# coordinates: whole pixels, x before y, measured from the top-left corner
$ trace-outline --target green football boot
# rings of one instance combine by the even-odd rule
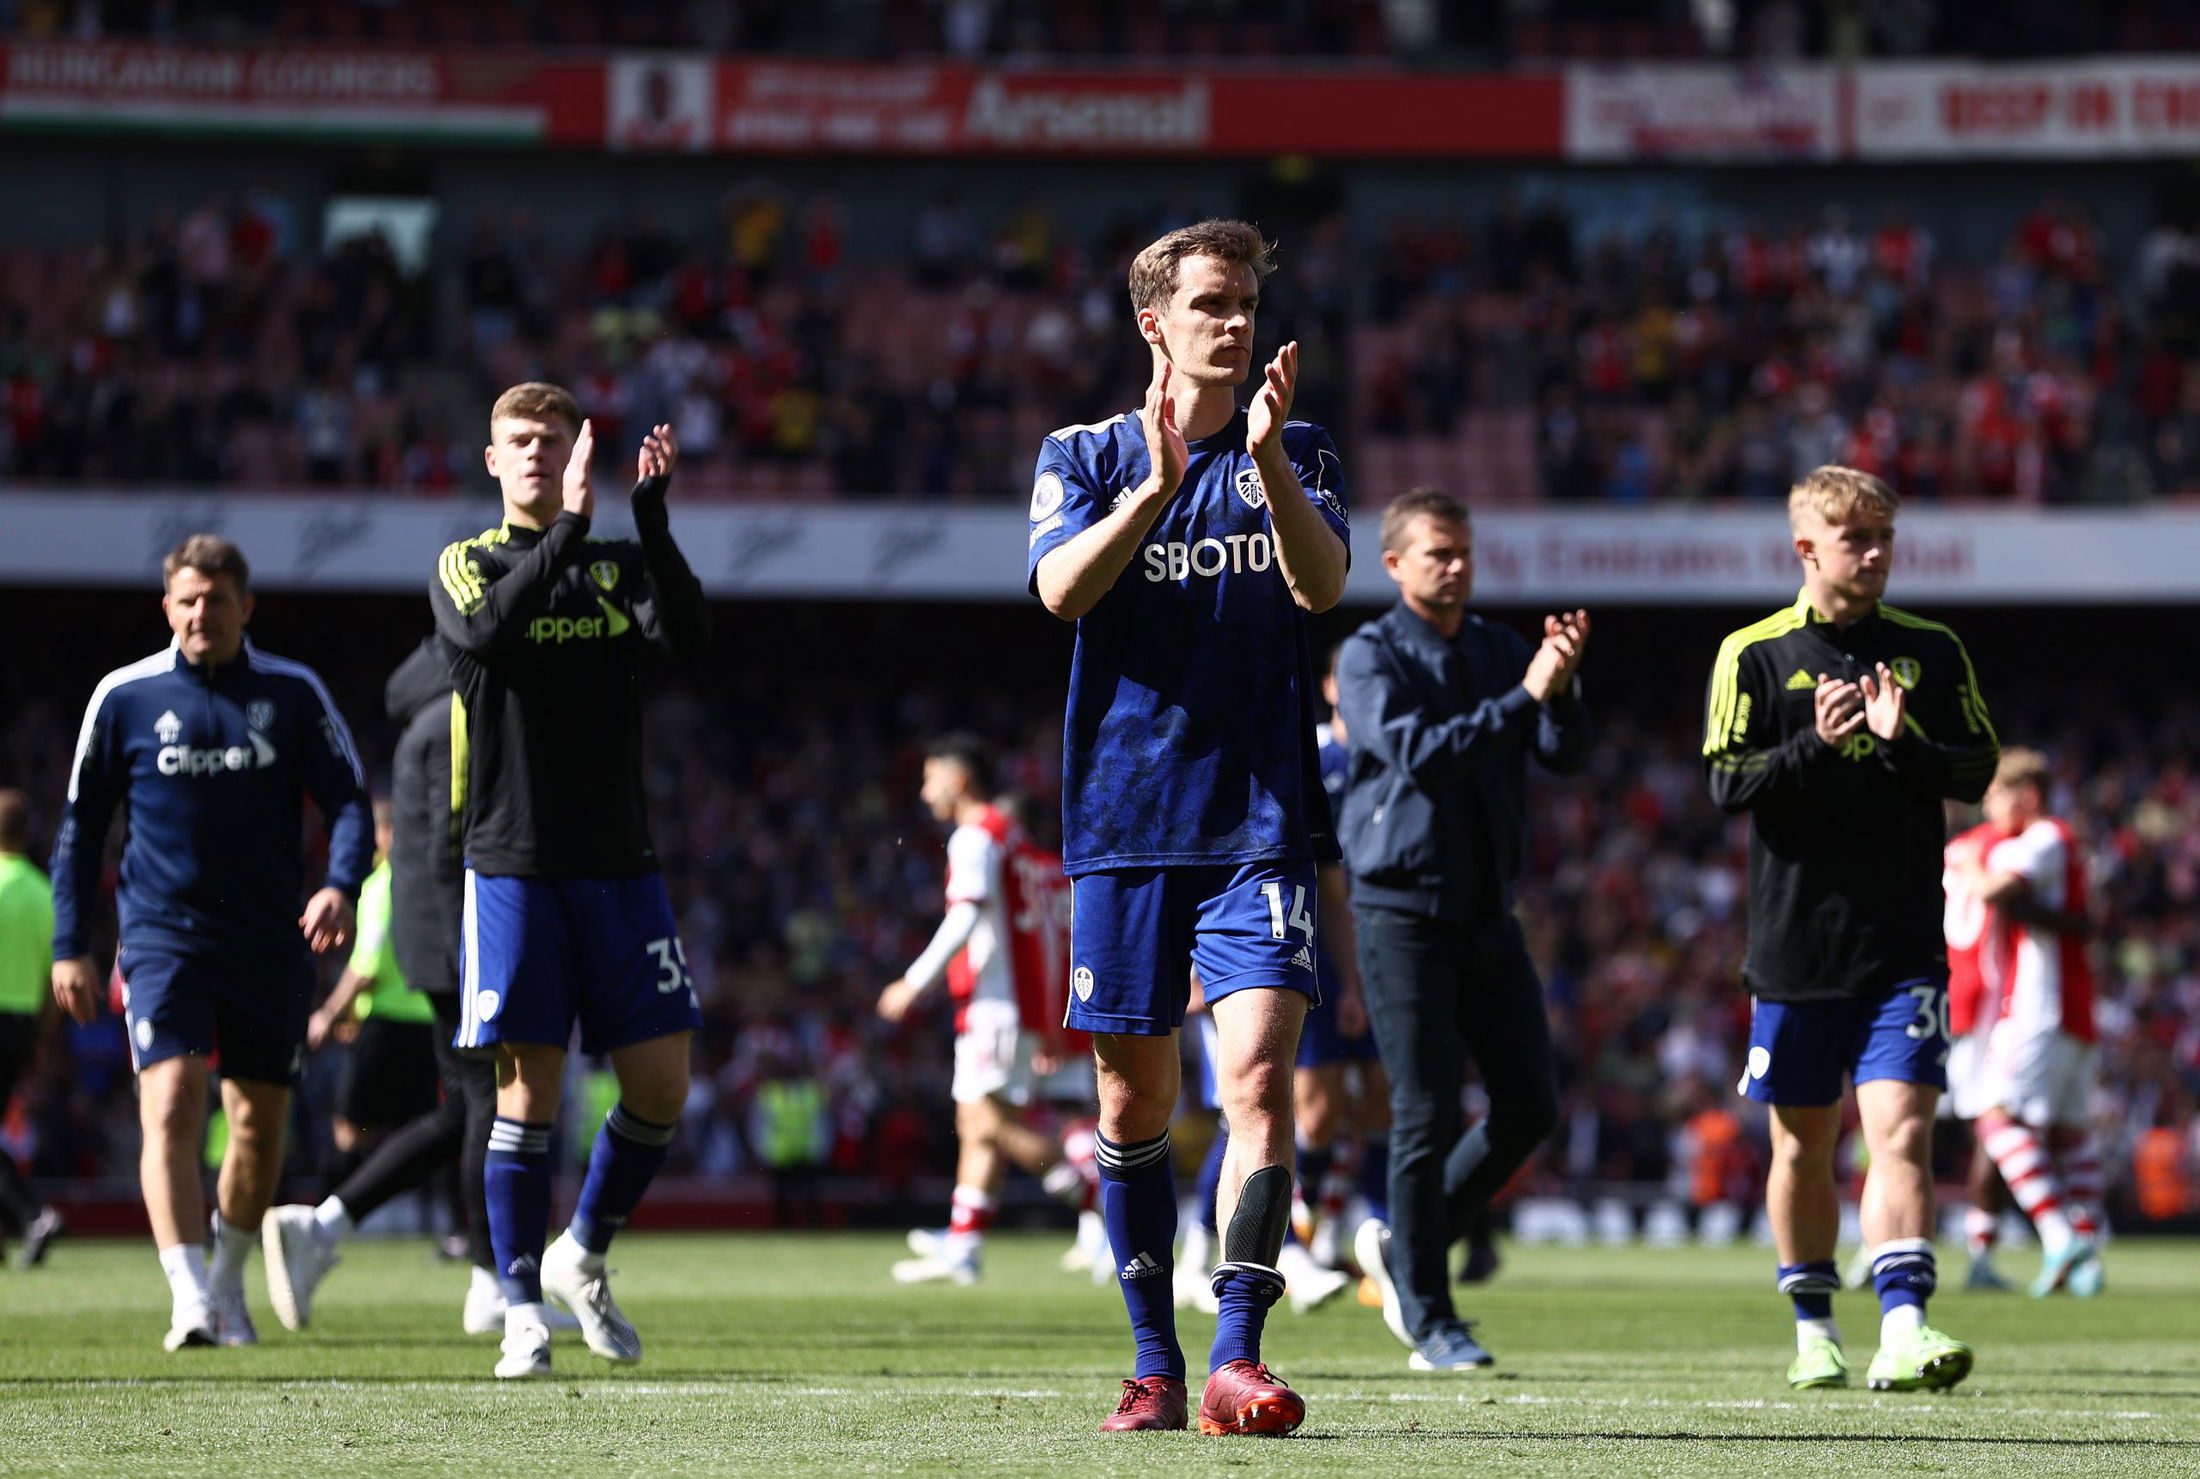
[[[1870,1389],[1884,1391],[1940,1390],[1950,1388],[1963,1380],[1973,1368],[1974,1352],[1969,1346],[1929,1326],[1921,1326],[1880,1347],[1868,1370],[1867,1384]]]
[[[1790,1386],[1796,1389],[1842,1388],[1848,1385],[1848,1367],[1842,1350],[1838,1343],[1822,1335],[1808,1335],[1788,1370],[1787,1377]]]

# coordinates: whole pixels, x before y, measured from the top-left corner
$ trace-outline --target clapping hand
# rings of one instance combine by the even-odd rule
[[[678,450],[674,428],[669,424],[658,424],[644,439],[637,456],[637,482],[646,482],[652,479],[669,479],[677,462]]]
[[[1175,402],[1168,393],[1173,366],[1156,354],[1155,372],[1139,415],[1148,453],[1150,470],[1148,480],[1153,490],[1165,498],[1173,494],[1180,485],[1188,463],[1188,446],[1176,421]]]
[[[1905,721],[1905,692],[1885,663],[1878,663],[1874,674],[1863,675],[1859,682],[1863,703],[1863,711],[1870,731],[1882,741],[1892,741],[1901,734]]]
[[[1265,369],[1264,383],[1254,396],[1248,409],[1247,452],[1258,461],[1266,454],[1283,455],[1281,433],[1289,418],[1299,369],[1299,348],[1296,340],[1283,345]]]
[[[1842,748],[1866,723],[1863,694],[1858,684],[1819,673],[1814,694],[1815,729],[1822,741],[1831,748]]]
[[[593,495],[590,470],[593,454],[593,428],[591,420],[584,419],[565,467],[562,483],[562,506],[564,511],[573,513],[585,519],[593,518]]]
[[[1531,660],[1521,684],[1538,703],[1544,703],[1567,690],[1584,655],[1591,622],[1586,611],[1578,609],[1572,612],[1544,617],[1544,638]]]

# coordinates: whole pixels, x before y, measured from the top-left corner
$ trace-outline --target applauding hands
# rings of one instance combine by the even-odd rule
[[[1578,609],[1570,613],[1545,616],[1543,641],[1534,655],[1521,684],[1538,703],[1544,703],[1568,690],[1585,651],[1590,628],[1590,619],[1586,611]]]

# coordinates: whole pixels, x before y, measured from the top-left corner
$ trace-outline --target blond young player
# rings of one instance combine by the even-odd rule
[[[1703,761],[1711,795],[1727,812],[1750,815],[1747,985],[1753,997],[1751,1044],[1740,1092],[1770,1107],[1773,1154],[1766,1199],[1779,1260],[1778,1287],[1794,1301],[1799,1352],[1787,1375],[1795,1388],[1846,1386],[1847,1366],[1831,1310],[1840,1209],[1834,1164],[1845,1080],[1852,1085],[1870,1160],[1860,1212],[1882,1314],[1879,1349],[1867,1377],[1875,1390],[1943,1389],[1964,1379],[1974,1363],[1972,1348],[1926,1324],[1926,1304],[1937,1284],[1930,1135],[1949,1050],[1941,875],[1945,800],[1978,801],[1993,775],[1999,749],[1964,646],[1950,629],[1883,603],[1895,553],[1898,497],[1878,478],[1844,467],[1819,467],[1793,487],[1788,510],[1804,587],[1793,605],[1730,635],[1719,650],[1709,687]]]

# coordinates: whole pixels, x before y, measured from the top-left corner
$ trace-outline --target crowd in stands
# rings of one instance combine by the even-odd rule
[[[1363,429],[1392,445],[1362,448],[1362,480],[1390,481],[1463,483],[1469,498],[1497,498],[1531,481],[1549,498],[1776,500],[1808,468],[1834,461],[1878,472],[1911,498],[1968,497],[2031,503],[2129,495],[2140,486],[2182,491],[2195,471],[2177,432],[2191,332],[2165,307],[2195,298],[2189,234],[2166,225],[2163,266],[2137,284],[2114,277],[2102,234],[2082,206],[2051,199],[2016,223],[1995,262],[1942,261],[1930,233],[1894,210],[1866,223],[1838,204],[1780,227],[1757,219],[1689,235],[1654,219],[1636,237],[1584,240],[1560,211],[1505,201],[1486,222],[1396,220],[1381,255],[1376,300],[1361,335]],[[1402,475],[1383,476],[1393,447],[1410,459]],[[2152,441],[2154,460],[2126,456]]]
[[[840,199],[760,175],[729,188],[713,218],[679,227],[646,214],[602,231],[577,255],[549,251],[532,215],[474,217],[450,272],[407,275],[379,233],[316,250],[286,199],[266,189],[215,200],[80,251],[0,250],[0,475],[20,481],[485,490],[476,418],[499,388],[527,377],[574,385],[609,449],[642,424],[675,423],[695,495],[1019,497],[1039,438],[1057,426],[1095,421],[1137,402],[1148,367],[1122,301],[1130,253],[1196,211],[1179,198],[1080,240],[1036,197],[990,218],[945,189],[913,213],[891,265],[855,260]],[[1832,459],[1880,472],[1909,497],[2038,503],[2200,492],[2200,235],[2168,217],[2135,242],[2110,243],[2083,204],[2051,197],[2011,222],[1993,260],[1952,260],[1913,219],[1829,203],[1814,219],[1644,220],[1629,233],[1589,231],[1554,201],[1506,196],[1486,212],[1401,217],[1360,229],[1340,212],[1286,228],[1282,270],[1266,287],[1262,340],[1303,344],[1298,414],[1337,428],[1363,500],[1423,482],[1449,486],[1474,501],[1777,499],[1798,472]]]
[[[1231,65],[1439,58],[1472,65],[1738,56],[1767,59],[1957,56],[2060,59],[2089,53],[2174,51],[2200,48],[2200,9],[2187,0],[2035,0],[1995,7],[1941,0],[1730,0],[1706,5],[1670,0],[1513,0],[1507,5],[1447,5],[1438,0],[883,0],[686,0],[676,5],[620,5],[608,0],[507,0],[459,7],[420,0],[7,0],[0,4],[0,37],[43,39],[145,38],[215,44],[693,48],[797,56],[997,58],[1023,62],[1126,58]]]
[[[892,1189],[951,1166],[949,1026],[944,1010],[896,1031],[874,1018],[876,994],[922,949],[942,911],[944,839],[917,801],[921,736],[971,726],[998,748],[1000,783],[1043,837],[1056,810],[1059,779],[1059,670],[1045,659],[1018,666],[1012,642],[983,674],[916,662],[895,682],[880,670],[821,675],[739,668],[658,691],[646,712],[654,834],[708,1023],[674,1171],[714,1178],[778,1169],[792,1138],[799,1163]],[[1733,1095],[1747,1033],[1747,999],[1737,985],[1744,938],[1744,824],[1715,810],[1701,783],[1695,696],[1657,678],[1656,663],[1616,648],[1592,664],[1600,732],[1593,765],[1577,779],[1533,775],[1533,847],[1519,907],[1547,987],[1563,1078],[1562,1127],[1524,1180],[1533,1189],[1569,1193],[1600,1183],[1672,1184],[1685,1198],[1753,1205],[1761,1188],[1764,1128],[1754,1108]],[[2200,707],[2189,696],[2044,676],[2001,683],[1993,701],[2000,730],[2047,747],[2058,769],[2054,805],[2082,838],[2097,903],[2103,1061],[2096,1116],[2108,1167],[2130,1168],[2140,1138],[2159,1129],[2200,1174],[2200,790],[2184,758],[2200,748]],[[122,1032],[113,1022],[58,1035],[5,1132],[43,1176],[128,1176],[135,1134]],[[29,790],[49,836],[75,727],[70,700],[22,699],[0,711],[0,782]],[[388,751],[364,695],[378,692],[374,671],[329,670],[370,758]],[[340,1061],[332,1050],[308,1075],[324,1099]],[[310,1132],[294,1168],[304,1189],[314,1185]],[[838,627],[836,650],[862,652],[866,640]],[[790,1138],[787,1105],[808,1106]],[[2125,1216],[2134,1190],[2118,1172]]]

